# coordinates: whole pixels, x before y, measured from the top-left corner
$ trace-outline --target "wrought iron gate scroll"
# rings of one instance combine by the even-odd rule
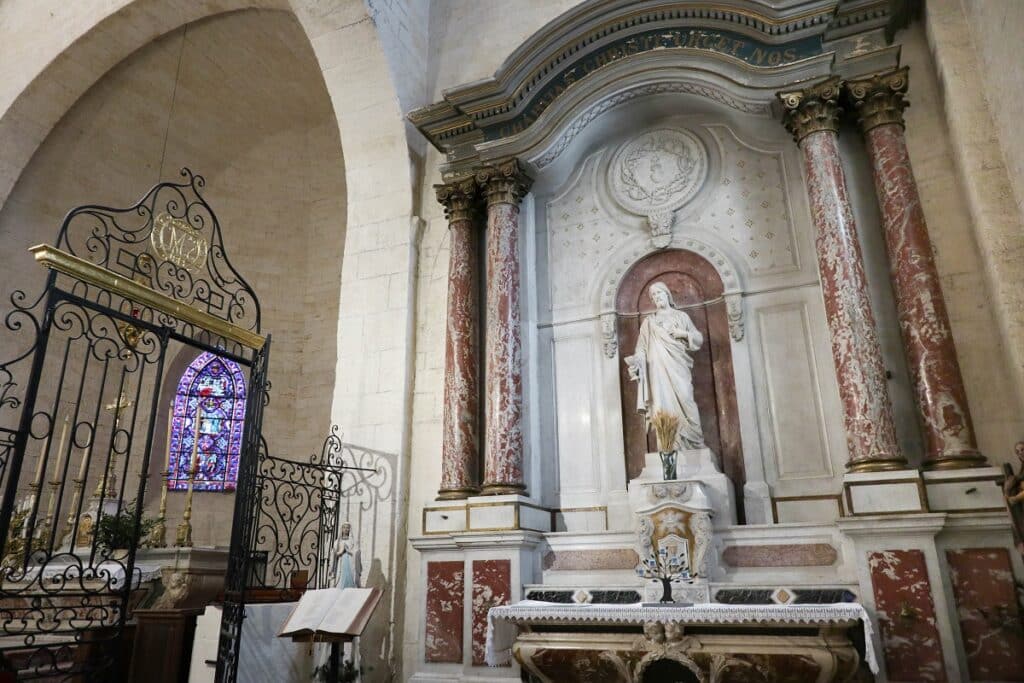
[[[204,179],[183,168],[183,183],[157,183],[136,205],[123,209],[86,204],[67,213],[54,244],[32,247],[36,260],[48,268],[45,289],[36,300],[17,290],[3,319],[17,353],[0,367],[0,666],[21,680],[106,681],[124,677],[119,649],[134,590],[141,584],[144,574],[136,562],[150,459],[168,455],[152,444],[166,357],[172,348],[208,351],[251,369],[235,518],[250,519],[237,503],[251,504],[259,447],[270,340],[260,336],[260,306],[254,291],[228,261],[217,216],[201,195]],[[121,536],[107,531],[109,522],[124,519],[128,528]],[[252,533],[244,523],[235,532]]]
[[[271,455],[261,439],[259,453],[242,456],[247,468],[240,474],[238,491],[248,491],[244,507],[241,495],[236,500],[231,553],[221,628],[216,679],[220,683],[235,683],[238,672],[238,658],[247,601],[257,592],[261,601],[295,600],[301,591],[334,585],[332,552],[343,524],[347,523],[361,546],[368,584],[387,589],[372,572],[375,566],[380,577],[395,566],[397,500],[395,487],[396,455],[342,442],[337,425],[333,427],[317,454],[301,461]],[[377,618],[390,619],[386,609]],[[379,637],[390,639],[389,630]],[[393,591],[386,602],[394,600]]]

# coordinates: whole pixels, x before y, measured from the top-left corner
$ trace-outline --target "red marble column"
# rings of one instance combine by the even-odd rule
[[[449,224],[449,242],[450,246],[447,309],[441,486],[437,498],[441,500],[465,498],[478,492],[479,410],[479,383],[478,322],[479,318],[478,289],[479,268],[472,212],[476,194],[476,183],[471,177],[435,187],[438,201],[444,205]]]
[[[487,199],[487,207],[486,368],[485,410],[486,418],[484,483],[482,493],[488,495],[525,493],[523,466],[522,393],[519,234],[519,202],[528,190],[531,182],[515,159],[480,170],[476,177]]]
[[[874,318],[869,298],[861,250],[838,149],[839,107],[837,102],[840,86],[839,78],[832,78],[803,90],[779,93],[785,112],[785,123],[801,148],[812,216],[816,229],[816,251],[833,356],[843,408],[849,458],[847,466],[851,471],[871,471],[901,469],[907,466],[897,444],[892,411]]]
[[[864,133],[883,221],[893,287],[904,346],[915,390],[917,408],[925,439],[925,467],[947,469],[986,465],[985,457],[978,451],[964,386],[926,224],[905,140],[902,112],[906,105],[907,71],[905,67],[896,71],[847,82],[846,92],[857,114],[858,121]]]

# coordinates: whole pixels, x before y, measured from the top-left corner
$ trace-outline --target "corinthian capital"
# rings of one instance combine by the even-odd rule
[[[476,181],[482,188],[488,204],[509,203],[517,205],[522,198],[529,190],[533,180],[525,172],[518,160],[513,158],[494,165],[486,166],[476,172]]]
[[[855,111],[859,125],[865,133],[875,127],[886,124],[904,125],[903,110],[910,104],[904,100],[908,86],[908,66],[897,70],[852,80],[845,83],[846,96]]]
[[[840,77],[832,77],[824,81],[800,90],[777,92],[784,109],[784,124],[791,133],[798,144],[806,137],[814,132],[825,131],[838,133],[840,117],[842,110],[838,103],[841,86]]]
[[[444,207],[446,217],[450,223],[471,219],[475,202],[478,194],[478,188],[473,176],[467,176],[447,183],[434,186],[437,199]]]

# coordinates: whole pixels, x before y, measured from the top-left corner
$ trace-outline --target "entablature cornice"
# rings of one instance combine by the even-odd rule
[[[874,30],[885,23],[892,0],[628,0],[590,0],[560,16],[529,39],[504,62],[493,77],[445,91],[443,101],[411,112],[407,118],[440,150],[449,154],[450,159],[469,155],[475,146],[517,135],[530,128],[564,93],[580,89],[578,84],[610,66],[639,55],[664,52],[703,57],[735,70],[737,65],[752,72],[775,73],[825,53],[824,41],[859,29]]]

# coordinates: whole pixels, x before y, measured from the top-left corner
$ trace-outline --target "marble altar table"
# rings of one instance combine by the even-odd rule
[[[640,683],[647,667],[658,660],[673,659],[694,673],[696,681],[748,681],[755,669],[772,673],[772,681],[848,681],[860,667],[861,657],[847,633],[852,628],[863,633],[864,660],[871,672],[878,672],[872,644],[871,623],[864,608],[858,603],[791,605],[732,605],[712,603],[689,606],[599,605],[571,605],[523,600],[516,604],[492,608],[488,615],[486,656],[489,666],[507,665],[512,657],[540,681],[616,681]]]

